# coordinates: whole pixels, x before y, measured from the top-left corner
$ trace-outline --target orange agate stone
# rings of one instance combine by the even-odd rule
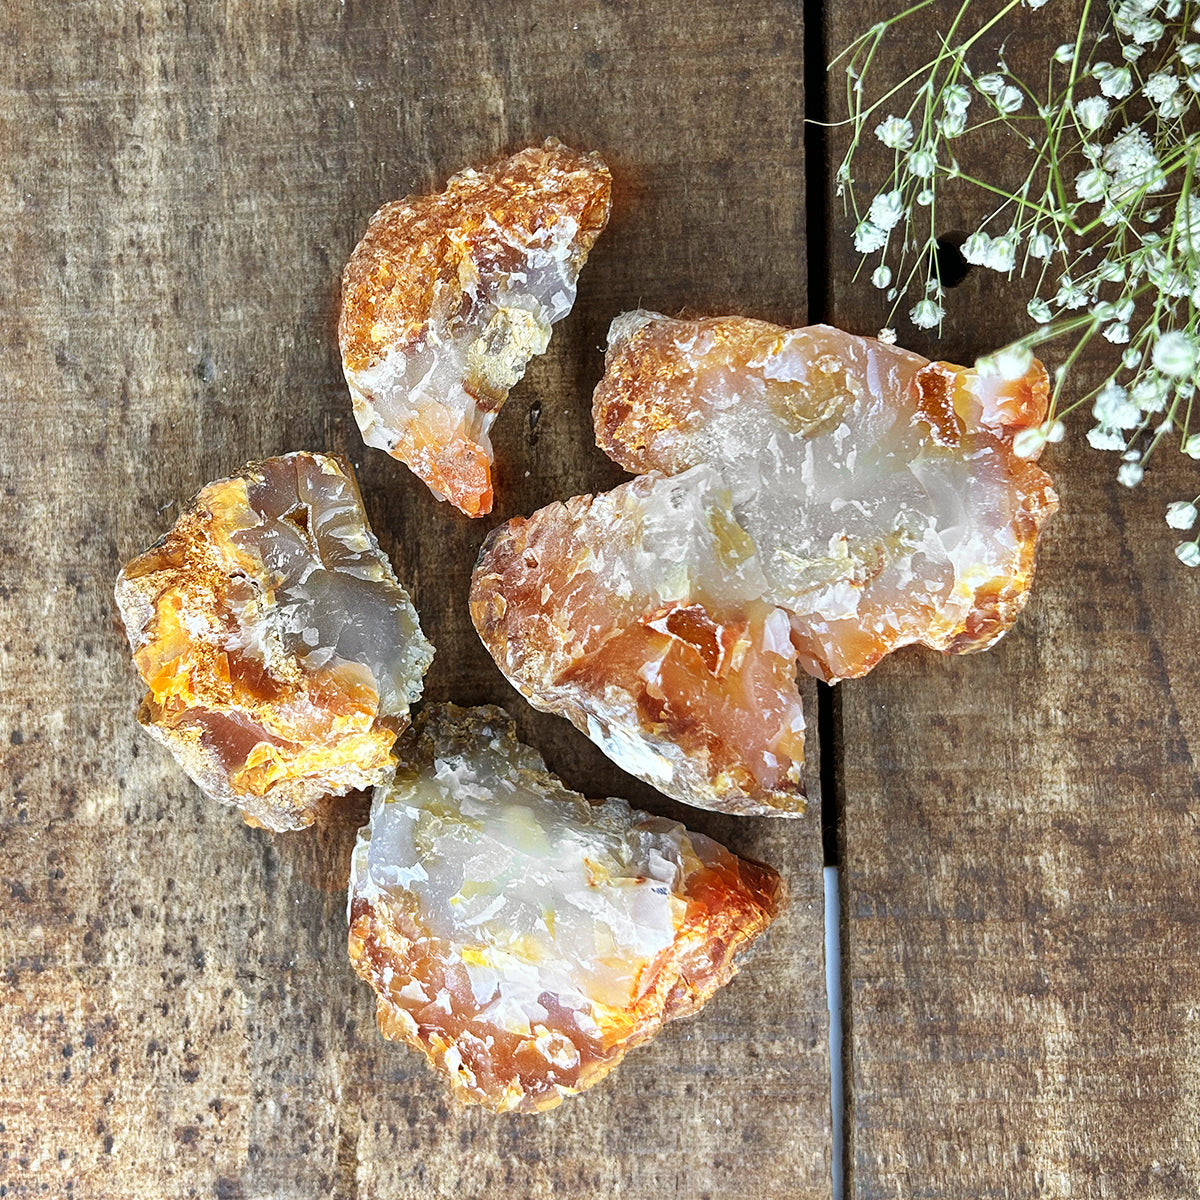
[[[620,798],[591,803],[550,776],[536,752],[516,741],[513,723],[501,709],[426,705],[402,740],[396,780],[376,790],[369,826],[361,831],[352,862],[349,892],[349,954],[357,972],[375,989],[380,1031],[423,1052],[460,1101],[500,1111],[540,1112],[600,1081],[635,1046],[653,1037],[665,1022],[694,1013],[736,972],[735,959],[765,930],[785,902],[784,886],[775,871],[740,859],[712,840],[669,820],[636,811]]]
[[[370,530],[350,465],[335,456],[295,453],[253,464],[202,489],[161,541],[126,565],[116,583],[116,599],[141,677],[149,688],[137,717],[209,796],[241,808],[247,822],[274,830],[298,829],[313,823],[318,800],[379,783],[394,769],[393,743],[408,721],[409,703],[418,697],[433,649],[422,635],[414,608]]]
[[[499,526],[484,544],[471,582],[471,614],[481,638],[508,679],[536,706],[566,716],[623,768],[675,798],[705,808],[751,815],[799,815],[805,811],[802,771],[804,722],[787,611],[763,599],[769,588],[753,543],[733,511],[730,492],[716,471],[702,465],[674,479],[651,473],[602,495],[577,497]]]
[[[1035,463],[1014,453],[1014,435],[1045,420],[1048,398],[1046,372],[1035,360],[1012,379],[927,360],[904,350],[824,326],[793,330],[741,317],[682,320],[636,311],[613,321],[604,376],[593,398],[596,435],[600,447],[639,478],[602,496],[577,497],[501,526],[485,542],[473,579],[470,607],[479,634],[506,676],[535,706],[567,716],[624,768],[685,803],[739,813],[802,812],[803,721],[795,680],[796,667],[829,681],[863,674],[889,652],[912,642],[955,653],[985,648],[1008,630],[1028,597],[1039,529],[1058,504],[1050,479]]]
[[[645,311],[618,316],[610,330],[605,374],[594,394],[594,419],[598,445],[628,471],[677,474],[703,462],[720,471],[732,489],[734,509],[755,546],[769,584],[763,598],[791,613],[792,639],[804,669],[829,681],[865,674],[889,652],[912,642],[954,653],[990,646],[1010,628],[1028,598],[1039,530],[1058,505],[1050,478],[1036,463],[1013,453],[1014,435],[1045,420],[1048,403],[1047,372],[1035,359],[1013,379],[928,360],[903,349],[822,325],[792,330],[740,316],[680,321]]]
[[[573,305],[578,274],[609,216],[612,176],[597,154],[580,154],[552,139],[479,171],[466,170],[452,177],[443,192],[388,203],[376,213],[345,269],[339,335],[344,371],[364,440],[406,463],[436,494],[472,517],[488,513],[492,505],[490,425],[531,357],[546,350],[552,327]]]

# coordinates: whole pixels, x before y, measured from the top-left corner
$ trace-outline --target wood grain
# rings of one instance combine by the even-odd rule
[[[784,824],[688,812],[689,822],[785,872],[794,902],[753,963],[698,1019],[675,1026],[594,1091],[535,1121],[453,1111],[417,1056],[376,1036],[371,998],[346,964],[343,886],[349,842],[365,811],[360,800],[336,811],[317,833],[270,837],[204,800],[132,720],[140,690],[112,616],[111,585],[120,564],[167,528],[181,499],[247,460],[296,448],[345,450],[357,465],[373,523],[439,649],[426,694],[459,702],[502,701],[569,784],[593,795],[617,792],[660,811],[682,812],[619,773],[563,721],[531,713],[505,685],[471,631],[464,598],[474,551],[494,521],[621,477],[593,446],[588,409],[608,319],[627,307],[742,309],[791,324],[804,318],[802,26],[793,4],[543,2],[463,6],[323,0],[39,4],[13,0],[0,11],[0,354],[6,419],[0,427],[0,779],[0,1195],[203,1197],[817,1197],[828,1194],[828,1125],[818,820]],[[333,340],[339,270],[377,205],[548,134],[605,153],[616,177],[616,215],[582,277],[578,306],[510,400],[496,427],[498,504],[494,519],[473,524],[436,502],[398,464],[364,448],[352,420]]]
[[[1060,489],[1062,507],[1043,539],[1032,600],[1016,627],[993,651],[960,659],[907,650],[839,690],[844,864],[846,993],[850,1002],[850,1194],[862,1198],[1190,1197],[1200,1192],[1200,1024],[1200,903],[1196,898],[1198,787],[1191,747],[1200,743],[1200,688],[1194,668],[1200,577],[1176,564],[1163,514],[1168,501],[1195,494],[1195,468],[1169,448],[1133,493],[1116,483],[1117,458],[1086,447],[1086,413],[1069,421],[1068,439],[1042,458]],[[1025,291],[989,272],[974,270],[948,297],[947,335],[939,342],[900,322],[899,340],[924,353],[966,362],[1024,330]],[[856,263],[846,221],[832,229],[834,317],[847,328],[870,333],[886,321],[884,296],[850,280]],[[1014,15],[1006,30],[1011,53],[1044,64],[1077,14],[1069,7]],[[839,48],[890,6],[836,9],[830,41]],[[991,205],[965,190],[958,209],[947,207],[941,232],[976,229]],[[1077,385],[1099,383],[1107,357],[1098,352],[1084,364]],[[936,25],[959,7],[947,2],[930,11],[929,45]]]

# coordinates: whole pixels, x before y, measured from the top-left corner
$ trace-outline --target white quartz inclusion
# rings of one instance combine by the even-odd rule
[[[604,1007],[622,1009],[638,999],[647,964],[672,945],[686,906],[682,893],[686,866],[697,864],[693,842],[712,844],[675,823],[638,812],[618,798],[594,806],[547,774],[539,755],[514,741],[506,718],[496,710],[472,710],[494,716],[491,721],[477,719],[466,736],[438,736],[432,759],[413,772],[403,762],[394,782],[376,788],[369,826],[360,832],[351,869],[350,902],[395,903],[440,947],[447,961],[463,963],[473,996],[457,999],[500,1028],[525,1035],[550,1018],[542,1001],[547,993],[574,1014],[579,1033],[586,1035],[601,1020]]]
[[[629,469],[677,472],[704,462],[720,470],[731,490],[735,517],[753,539],[768,586],[762,598],[790,611],[800,653],[814,672],[831,679],[862,673],[886,650],[912,640],[944,648],[963,629],[988,588],[1028,589],[1031,531],[1056,505],[1048,477],[1012,452],[1013,431],[1043,414],[1005,410],[1005,381],[980,377],[974,370],[934,364],[906,350],[821,325],[790,330],[738,318],[693,323],[639,310],[615,318],[609,332],[609,373],[596,392],[598,405],[612,404],[643,369],[658,374],[628,402],[635,411],[633,442],[608,450]],[[916,375],[929,366],[932,388],[944,384],[955,407],[945,414],[952,436],[942,438],[916,406]],[[1020,609],[1015,597],[992,633],[998,638]],[[646,403],[663,407],[652,415],[637,410]]]
[[[260,463],[246,479],[247,502],[254,518],[229,535],[234,545],[260,559],[274,586],[267,621],[245,621],[239,631],[243,638],[275,638],[285,655],[295,656],[309,673],[333,667],[344,678],[357,667],[367,672],[363,682],[378,691],[380,716],[403,715],[422,692],[422,678],[432,659],[433,648],[422,634],[415,610],[367,524],[355,483],[328,457],[311,454],[294,454]],[[261,647],[248,640],[236,648],[264,657]],[[256,596],[248,602],[256,609],[261,603]]]

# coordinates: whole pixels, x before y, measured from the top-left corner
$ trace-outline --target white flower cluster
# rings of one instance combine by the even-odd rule
[[[1091,446],[1120,455],[1117,478],[1128,487],[1139,483],[1154,447],[1178,437],[1185,453],[1200,461],[1200,434],[1188,431],[1193,412],[1200,421],[1200,126],[1200,10],[1197,0],[1107,0],[1111,28],[1097,37],[1081,6],[1078,36],[1054,50],[1047,79],[1032,87],[1009,70],[1002,47],[992,70],[978,71],[971,61],[972,48],[994,24],[994,9],[975,0],[961,0],[948,36],[932,38],[932,59],[872,106],[863,85],[883,36],[921,8],[879,22],[850,49],[848,98],[856,137],[837,173],[838,188],[854,195],[853,153],[868,133],[891,154],[892,170],[887,182],[856,203],[855,247],[865,255],[879,254],[869,278],[892,305],[884,331],[894,339],[893,320],[902,311],[918,329],[935,330],[946,320],[947,298],[937,271],[944,262],[944,230],[937,227],[940,195],[950,187],[979,194],[986,215],[961,243],[962,258],[970,266],[1009,277],[1033,277],[1033,295],[1024,299],[1035,330],[1014,345],[1026,356],[1042,342],[1069,338],[1069,349],[1054,375],[1051,415],[1043,426],[1021,432],[1016,453],[1032,456],[1064,436],[1063,417],[1077,406],[1090,406],[1095,423],[1086,435]],[[1008,136],[1014,152],[994,158],[995,176],[979,180],[959,164],[959,141],[986,125]],[[1095,337],[1094,347],[1118,360],[1101,387],[1074,400],[1065,382],[1084,347]],[[1171,528],[1192,530],[1200,498],[1172,505],[1167,514]],[[1200,536],[1178,547],[1180,561],[1200,566]],[[1025,8],[1037,9],[1047,0],[1022,0]]]

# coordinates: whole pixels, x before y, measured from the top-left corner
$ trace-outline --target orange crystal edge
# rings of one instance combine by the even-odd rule
[[[376,716],[379,696],[359,680],[339,680],[336,670],[308,674],[291,658],[278,658],[270,665],[192,635],[182,622],[186,614],[233,634],[228,592],[235,572],[262,579],[265,566],[233,543],[228,535],[249,512],[244,485],[262,466],[251,462],[233,476],[209,483],[191,500],[168,533],[122,568],[117,587],[125,608],[134,603],[153,613],[132,656],[148,690],[138,711],[138,721],[171,751],[189,776],[212,798],[241,807],[246,823],[278,831],[301,829],[313,824],[320,799],[377,781],[394,765],[393,743],[405,723]],[[338,455],[312,455],[335,468],[359,496],[351,467]],[[315,717],[306,724],[298,719],[304,710]]]
[[[348,950],[354,969],[377,993],[377,1022],[382,1036],[419,1049],[448,1084],[457,1102],[482,1105],[494,1111],[543,1112],[602,1080],[632,1048],[652,1038],[666,1022],[694,1014],[738,971],[736,960],[787,906],[787,891],[782,879],[770,868],[724,851],[720,865],[699,867],[685,881],[688,906],[673,941],[648,969],[653,975],[636,1004],[622,1010],[610,1010],[594,1045],[573,1070],[550,1077],[544,1057],[519,1053],[520,1036],[494,1026],[476,1011],[447,1013],[439,1024],[416,1023],[403,1005],[390,997],[414,978],[435,993],[442,987],[446,953],[438,941],[413,928],[402,932],[388,906],[356,898],[351,906]],[[491,1085],[470,1082],[472,1043],[488,1044],[487,1057],[501,1069],[492,1073]]]

